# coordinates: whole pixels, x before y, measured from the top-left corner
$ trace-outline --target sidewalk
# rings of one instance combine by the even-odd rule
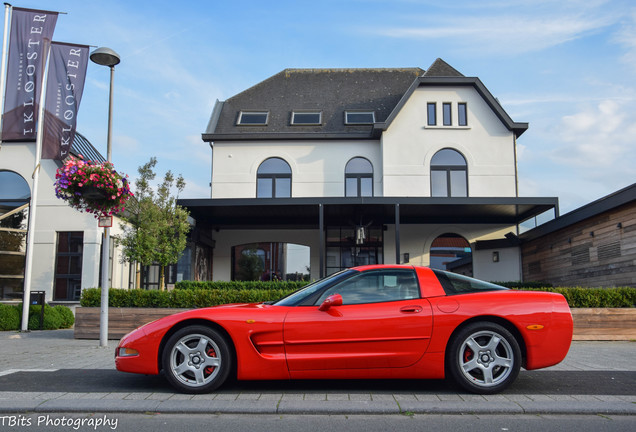
[[[72,330],[26,333],[0,332],[0,413],[40,412],[45,413],[224,413],[279,414],[398,414],[403,413],[460,414],[581,414],[636,415],[636,386],[631,385],[636,376],[636,342],[574,342],[567,358],[562,364],[540,371],[521,371],[518,381],[507,391],[500,395],[484,396],[459,393],[440,382],[417,381],[393,384],[368,382],[332,387],[326,384],[266,382],[223,389],[216,393],[203,395],[174,394],[161,377],[147,377],[115,372],[113,354],[117,341],[109,341],[109,348],[100,348],[95,340],[74,340]],[[555,390],[570,377],[578,379],[585,390],[570,394]],[[91,387],[94,376],[118,380],[100,388]],[[603,383],[613,384],[613,388],[622,390],[612,395],[603,390]],[[60,391],[60,382],[65,384],[74,379],[77,385],[65,385],[66,390]],[[8,382],[20,383],[19,387],[7,390]],[[595,375],[599,386],[591,379],[586,387],[586,377]],[[519,393],[519,388],[527,388],[533,391]],[[615,387],[623,381],[629,388]],[[141,385],[143,391],[128,391]],[[85,391],[70,390],[83,387]]]

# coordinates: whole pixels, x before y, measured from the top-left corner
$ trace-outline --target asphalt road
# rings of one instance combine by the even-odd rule
[[[0,391],[47,392],[53,389],[57,392],[88,393],[95,391],[114,393],[147,392],[158,393],[173,393],[174,391],[162,376],[150,376],[122,373],[115,370],[97,369],[61,369],[54,372],[17,372],[0,377]],[[514,384],[504,394],[632,395],[636,395],[636,371],[522,371]],[[442,380],[298,380],[296,381],[250,381],[232,382],[222,387],[218,392],[241,393],[266,393],[270,392],[313,393],[337,392],[354,393],[388,393],[429,392],[433,394],[453,394],[458,392],[452,383]]]

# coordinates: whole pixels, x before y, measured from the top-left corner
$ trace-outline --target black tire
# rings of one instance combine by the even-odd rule
[[[480,394],[494,394],[502,391],[513,383],[518,375],[522,360],[520,347],[515,337],[503,326],[490,322],[474,322],[461,329],[450,342],[446,357],[447,370],[454,381],[469,392]]]
[[[162,356],[162,363],[166,378],[172,386],[181,392],[188,393],[206,393],[215,390],[225,382],[232,367],[232,357],[228,341],[221,333],[209,327],[198,325],[181,328],[171,336],[166,343]]]

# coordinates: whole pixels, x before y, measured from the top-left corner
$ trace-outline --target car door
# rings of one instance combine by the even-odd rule
[[[283,335],[288,366],[291,371],[392,368],[407,367],[418,361],[427,349],[432,329],[432,313],[430,303],[421,297],[415,272],[410,269],[375,269],[359,273],[325,290],[311,306],[298,306],[291,309],[285,319]],[[340,294],[343,300],[342,306],[332,306],[326,310],[319,310],[319,306],[329,295]]]

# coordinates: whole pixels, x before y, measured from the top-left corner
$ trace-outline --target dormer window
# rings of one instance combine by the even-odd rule
[[[291,124],[294,125],[322,125],[321,111],[292,111]]]
[[[237,123],[239,125],[254,125],[258,126],[267,125],[269,112],[265,111],[241,111],[238,118]]]
[[[345,111],[345,124],[350,125],[373,124],[375,123],[375,116],[373,111]]]

